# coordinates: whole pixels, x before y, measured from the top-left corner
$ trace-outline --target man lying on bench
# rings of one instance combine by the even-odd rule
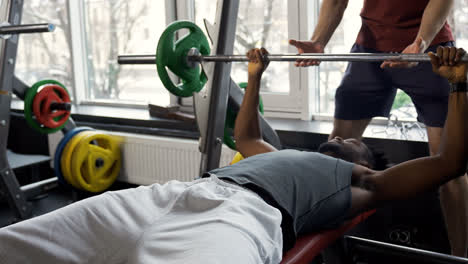
[[[355,140],[334,139],[322,148],[322,154],[292,150],[278,151],[262,140],[257,111],[261,76],[268,64],[262,57],[267,51],[256,49],[249,52],[249,82],[244,100],[241,107],[235,129],[236,144],[245,159],[233,165],[211,171],[202,179],[191,182],[172,181],[162,185],[157,184],[115,192],[109,192],[81,201],[47,214],[0,229],[0,263],[241,263],[280,263],[283,252],[293,247],[297,235],[336,227],[346,220],[363,211],[393,200],[404,199],[440,185],[463,174],[467,161],[468,109],[466,89],[467,65],[458,61],[465,52],[460,49],[440,48],[437,55],[431,54],[434,71],[447,78],[454,84],[450,95],[448,116],[440,154],[403,163],[383,171],[375,171],[369,168],[369,151],[365,145]],[[455,66],[449,66],[453,60]]]

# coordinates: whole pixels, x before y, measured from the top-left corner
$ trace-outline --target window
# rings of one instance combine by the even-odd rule
[[[104,100],[118,102],[137,102],[145,104],[149,102],[161,105],[169,104],[170,98],[169,93],[158,79],[155,65],[118,65],[117,60],[118,55],[131,54],[154,54],[159,37],[166,26],[166,14],[165,1],[141,0],[86,0],[84,4],[86,49],[85,54],[88,81],[88,88],[85,94],[87,100],[94,101]]]
[[[15,75],[27,84],[31,85],[38,81],[46,79],[53,79],[58,81],[65,85],[68,89],[69,93],[73,92],[72,86],[71,51],[70,35],[68,15],[65,0],[59,0],[55,1],[47,0],[29,0],[24,2],[23,9],[22,24],[43,23],[53,23],[56,27],[55,31],[50,33],[26,34],[21,34],[18,48]]]
[[[249,50],[256,47],[266,47],[270,53],[288,53],[288,5],[287,1],[275,0],[240,0],[239,11],[234,49],[234,54],[245,54]],[[289,71],[287,63],[271,63],[268,70],[263,77],[262,88],[262,92],[285,93],[289,93]],[[204,26],[203,19],[206,18],[210,21],[215,17],[216,5],[212,2],[199,0],[195,2],[195,21],[197,25]],[[231,77],[238,83],[247,81],[247,63],[233,63]]]
[[[234,54],[244,54],[249,50],[255,47],[266,47],[270,53],[288,53],[288,8],[287,1],[275,0],[268,0],[254,1],[250,1],[240,1],[239,13],[237,23],[236,39],[234,49]],[[288,63],[277,63],[273,62],[263,76],[262,83],[262,92],[277,93],[289,93],[289,74]],[[231,77],[237,82],[243,82],[247,81],[247,63],[234,63],[232,69]]]
[[[456,42],[457,46],[466,48],[468,45],[468,32],[465,30],[468,26],[468,1],[465,0],[461,1],[455,1],[455,5],[449,18],[449,22],[452,28]]]
[[[163,1],[145,0],[90,0],[80,1],[58,0],[24,0],[23,24],[49,22],[58,26],[54,33],[21,35],[15,74],[29,84],[48,78],[56,79],[66,85],[78,103],[100,103],[144,105],[149,102],[165,106],[173,98],[160,82],[154,65],[117,65],[117,56],[125,54],[154,54],[159,37],[167,24],[175,19],[191,19],[204,30],[203,18],[213,22],[216,10],[216,1],[190,0]],[[262,81],[262,96],[268,116],[275,116],[308,119],[313,115],[331,117],[334,111],[334,97],[347,66],[347,62],[323,62],[319,68],[302,69],[294,67],[292,63],[272,62]],[[296,49],[288,45],[288,39],[306,39],[310,37],[315,25],[321,0],[304,1],[300,0],[240,0],[234,54],[244,54],[249,48],[264,46],[272,53],[295,53]],[[326,48],[326,53],[348,53],[361,26],[360,12],[364,0],[350,1],[341,23]],[[468,34],[465,29],[468,24],[468,1],[456,1],[449,20],[459,47],[468,46]],[[409,97],[405,93],[398,91],[391,113],[400,120],[405,119],[415,120],[416,112]],[[237,82],[247,82],[246,63],[235,62],[230,76]],[[191,99],[185,99],[182,104],[191,105]]]
[[[250,49],[256,47],[266,47],[270,53],[287,53],[290,51],[288,39],[294,37],[296,32],[290,32],[290,28],[295,26],[297,28],[298,19],[297,12],[298,1],[266,0],[240,0],[234,49],[233,54],[244,54]],[[261,90],[266,109],[272,111],[300,112],[296,99],[299,97],[299,87],[296,82],[291,80],[290,76],[296,70],[288,63],[282,63],[272,62],[263,77]],[[216,5],[211,1],[194,0],[194,7],[195,23],[203,28],[203,19],[213,22],[216,10]],[[238,83],[247,81],[247,63],[237,63],[232,64],[231,78]]]

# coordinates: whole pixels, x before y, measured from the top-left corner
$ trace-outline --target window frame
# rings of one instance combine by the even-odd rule
[[[72,47],[71,54],[73,91],[75,96],[74,100],[76,105],[108,106],[112,106],[128,108],[147,108],[148,102],[137,102],[133,101],[129,102],[123,100],[89,99],[89,92],[91,84],[86,57],[87,56],[86,29],[85,5],[84,1],[72,1],[67,1],[68,14]],[[177,2],[184,0],[178,0],[174,1],[170,0],[165,0],[166,26],[178,19],[177,18]],[[170,104],[176,104],[179,102],[178,98],[170,93]]]
[[[298,68],[293,63],[289,63],[289,93],[285,94],[281,93],[261,92],[263,100],[266,117],[329,121],[334,120],[332,115],[319,112],[320,98],[320,75],[318,67]],[[84,1],[67,1],[68,15],[72,48],[71,53],[72,77],[74,100],[77,105],[108,106],[142,109],[147,108],[147,102],[140,102],[119,100],[89,99],[89,91],[91,84],[86,57],[87,53],[86,44],[86,26],[85,5]],[[309,39],[317,23],[320,6],[320,0],[290,0],[288,4],[288,38],[301,39]],[[166,12],[166,26],[177,20],[195,20],[195,0],[164,0]],[[192,112],[193,98],[181,98],[170,94],[170,104],[178,104],[186,111]],[[290,45],[287,53],[297,53],[296,49]],[[381,123],[383,119],[376,122]]]
[[[293,63],[289,63],[289,82],[290,90],[288,94],[283,94],[267,92],[262,92],[266,117],[329,121],[333,120],[333,115],[319,112],[320,98],[320,76],[318,67],[296,68]],[[87,53],[86,44],[86,26],[85,5],[84,1],[66,1],[71,42],[72,86],[75,104],[79,105],[106,106],[111,106],[142,109],[147,108],[147,102],[140,102],[119,100],[89,99],[89,91],[91,84],[86,57]],[[288,5],[288,38],[303,39],[309,39],[315,27],[318,17],[320,6],[320,0],[289,0]],[[195,20],[195,0],[165,0],[166,25],[178,20]],[[170,94],[170,104],[179,104],[184,111],[192,111],[193,102],[192,98],[181,98]],[[297,52],[295,48],[290,46],[288,52],[293,53]],[[383,119],[376,122],[381,123]]]
[[[310,120],[309,109],[315,108],[315,92],[311,92],[307,89],[309,81],[310,77],[314,78],[314,73],[308,74],[309,69],[296,68],[293,63],[290,63],[288,68],[289,74],[289,93],[285,94],[283,93],[261,92],[266,117],[272,117],[298,119]],[[316,0],[312,1],[302,0],[289,0],[288,3],[288,38],[301,39],[308,38],[308,26],[302,27],[302,20],[309,21],[316,21],[315,15],[311,18],[307,15],[307,11],[302,8],[305,6],[312,9],[311,13],[315,13],[316,4]],[[195,21],[195,0],[185,0],[185,5],[177,9],[184,13],[178,14],[181,19],[185,19]],[[192,98],[181,98],[180,103],[184,109],[189,109],[193,104]],[[296,53],[295,48],[289,46],[288,53]]]
[[[117,106],[139,108],[146,108],[148,103],[128,102],[121,100],[89,99],[89,91],[91,84],[86,58],[87,54],[86,47],[85,5],[84,1],[67,1],[72,48],[71,53],[73,91],[75,96],[75,103],[78,105],[88,105]],[[262,92],[265,109],[265,116],[270,117],[291,118],[296,119],[311,120],[312,116],[311,114],[316,107],[316,99],[317,89],[309,89],[309,82],[317,82],[318,69],[304,69],[295,67],[291,62],[289,66],[289,83],[290,89],[288,94],[266,92]],[[307,39],[310,35],[309,28],[311,28],[309,24],[316,22],[316,12],[318,15],[318,0],[311,1],[303,0],[293,0],[288,2],[288,38],[301,39]],[[166,25],[177,20],[189,20],[194,21],[195,15],[195,0],[165,0],[166,16]],[[193,104],[192,98],[180,98],[170,94],[170,104],[179,104],[185,109],[189,109]],[[288,52],[292,53],[296,52],[294,48],[290,47]]]

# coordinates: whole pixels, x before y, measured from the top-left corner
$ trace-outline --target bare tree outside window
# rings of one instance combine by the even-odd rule
[[[161,104],[169,104],[169,94],[159,81],[154,66],[121,66],[117,64],[117,56],[121,54],[154,53],[160,35],[166,26],[164,1],[138,0],[85,0],[85,16],[82,20],[86,27],[85,37],[87,52],[85,59],[87,63],[89,89],[86,93],[88,100],[107,99],[122,101],[130,101],[151,102]],[[21,35],[18,53],[18,60],[15,73],[27,83],[31,84],[42,79],[55,79],[63,83],[69,88],[72,84],[71,35],[67,9],[68,0],[29,0],[24,2],[23,23],[40,23],[49,22],[57,26],[54,33],[34,34]],[[78,61],[84,58],[73,58]],[[80,32],[73,33],[81,36]],[[77,87],[78,90],[86,87]]]
[[[48,79],[54,79],[64,84],[71,94],[72,77],[71,60],[71,43],[67,7],[67,0],[24,0],[22,22],[23,24],[38,23],[52,23],[56,26],[56,30],[52,33],[32,34],[23,34],[20,37],[15,74],[29,85],[41,80]]]
[[[288,49],[288,5],[287,1],[275,0],[241,0],[239,9],[234,50],[234,54],[244,54],[249,50],[253,48],[264,47],[271,53],[287,53]],[[263,78],[262,87],[262,92],[289,93],[289,76],[288,63],[271,63]],[[205,18],[212,22],[215,16],[215,4],[209,1],[195,0],[195,15],[197,25],[203,27],[203,19]],[[247,82],[247,63],[233,63],[231,75],[236,82]]]
[[[160,86],[157,77],[155,67],[145,67],[119,66],[116,58],[121,54],[144,53],[154,53],[159,36],[158,32],[165,28],[165,10],[163,1],[138,0],[86,0],[86,33],[88,55],[87,60],[90,86],[89,95],[90,99],[104,99],[139,100],[148,101],[151,97],[155,86]],[[155,31],[149,34],[148,26]]]
[[[466,30],[468,26],[468,0],[459,0],[454,2],[455,4],[449,17],[449,23],[452,29],[457,46],[462,47],[468,50],[468,33]]]
[[[169,93],[160,82],[157,75],[155,66],[151,65],[118,65],[117,56],[123,54],[154,54],[160,35],[166,26],[165,2],[148,0],[85,0],[85,6],[86,20],[87,60],[89,80],[89,87],[88,96],[90,100],[106,100],[134,102],[149,102],[164,105],[170,103]]]
[[[131,40],[138,32],[137,28],[142,21],[142,17],[147,16],[148,2],[143,1],[110,0],[102,1],[90,0],[86,2],[86,24],[88,56],[88,64],[91,83],[92,87],[90,93],[91,98],[102,99],[119,99],[123,87],[118,86],[118,80],[122,70],[122,66],[118,65],[116,60],[119,54],[128,54],[133,49]]]

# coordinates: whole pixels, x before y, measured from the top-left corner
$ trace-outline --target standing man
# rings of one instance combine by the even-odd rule
[[[447,110],[449,84],[446,80],[432,73],[430,64],[424,63],[391,62],[377,63],[350,62],[342,81],[336,92],[335,103],[334,128],[330,137],[354,138],[362,139],[362,134],[373,117],[378,116],[388,116],[396,93],[396,89],[400,88],[411,97],[418,114],[418,120],[426,125],[429,143],[430,155],[439,153],[439,146]],[[351,52],[364,53],[394,52],[411,53],[421,53],[435,50],[437,46],[454,46],[451,29],[446,21],[454,0],[364,0],[364,6],[361,13],[362,26]],[[464,176],[452,181],[441,187],[440,197],[453,255],[466,257],[468,245],[468,177]],[[317,25],[310,41],[290,40],[290,44],[295,46],[300,53],[323,53],[324,49],[340,22],[349,0],[323,0]],[[307,60],[296,61],[296,65],[301,67],[319,65],[319,61]]]

